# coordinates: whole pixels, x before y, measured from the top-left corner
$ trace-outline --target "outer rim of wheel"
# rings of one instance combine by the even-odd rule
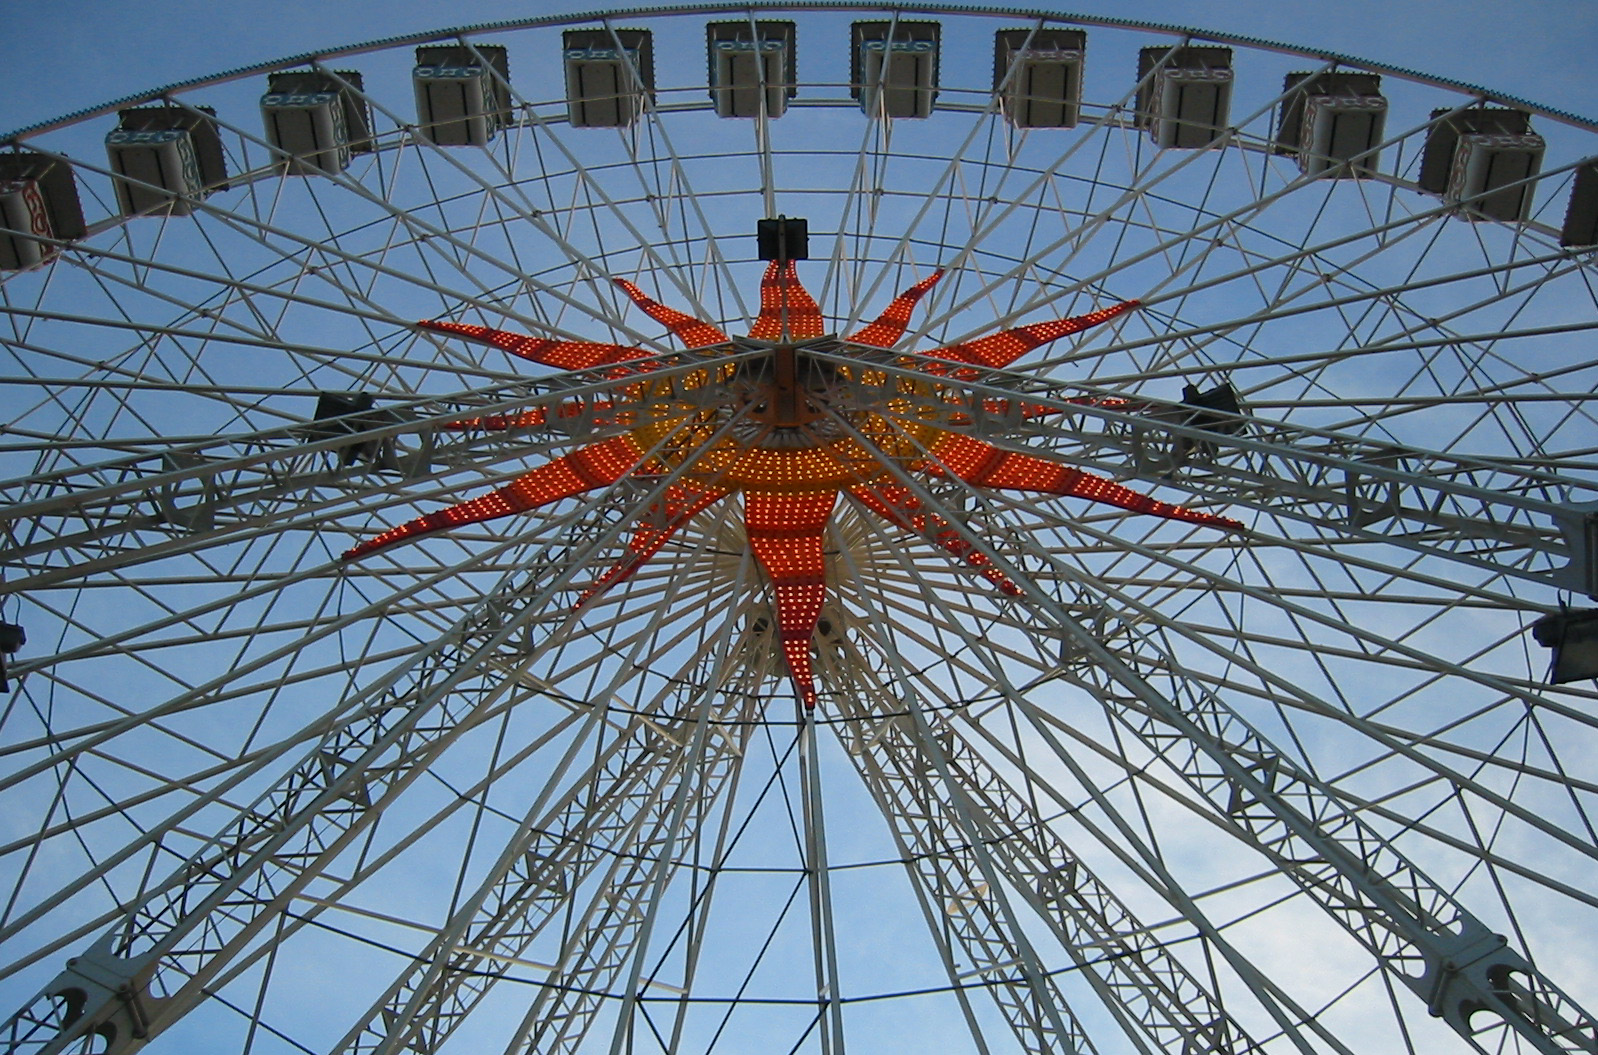
[[[8,143],[71,123],[160,98],[165,94],[306,64],[312,60],[430,42],[465,35],[591,22],[599,19],[718,13],[759,9],[758,5],[718,4],[680,4],[610,8],[579,15],[563,15],[463,25],[355,43],[326,51],[307,52],[165,85],[0,134],[0,143]],[[1206,41],[1282,52],[1388,74],[1505,103],[1591,130],[1598,130],[1598,121],[1527,99],[1501,93],[1478,84],[1427,75],[1422,72],[1336,52],[1317,50],[1272,40],[1181,25],[1023,7],[920,3],[906,10],[931,14],[991,14],[1003,17],[1040,18],[1052,22],[1153,31]],[[881,6],[850,0],[810,0],[804,3],[772,5],[769,10],[879,10]]]

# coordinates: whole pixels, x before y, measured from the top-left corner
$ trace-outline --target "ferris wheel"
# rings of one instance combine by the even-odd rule
[[[1598,1052],[1598,770],[1598,354],[1598,125],[1550,109],[1343,57],[1161,27],[932,4],[909,10],[814,2],[790,9],[709,5],[463,28],[229,72],[14,133],[0,157],[0,341],[4,364],[4,560],[0,567],[0,986],[4,1052],[791,1052],[1110,1053]]]

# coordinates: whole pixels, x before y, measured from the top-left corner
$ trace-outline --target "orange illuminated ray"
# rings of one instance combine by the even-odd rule
[[[826,595],[824,533],[837,499],[837,490],[803,493],[744,490],[746,532],[751,550],[772,583],[779,634],[791,677],[804,707],[813,708],[817,699],[811,660],[811,643]]]
[[[646,357],[652,354],[646,350],[622,345],[581,342],[567,342],[537,338],[512,332],[447,321],[433,320],[416,323],[423,329],[462,337],[491,345],[523,359],[562,370],[584,370]]]
[[[628,434],[584,447],[526,473],[509,484],[481,496],[423,516],[382,533],[355,546],[342,555],[345,560],[356,559],[403,540],[535,509],[616,482],[639,467],[645,456],[635,436]]]
[[[761,282],[761,311],[749,336],[763,340],[800,340],[822,336],[824,332],[824,322],[818,306],[800,282],[795,263],[791,261],[781,264],[773,260],[768,266]]]
[[[853,343],[888,349],[902,337],[910,321],[914,307],[919,301],[943,276],[944,271],[940,268],[927,278],[913,285],[897,296],[873,323],[848,338]]]
[[[1083,498],[1135,512],[1174,520],[1234,530],[1242,529],[1241,522],[1154,499],[1097,475],[1022,453],[1002,450],[984,441],[953,433],[944,433],[931,445],[932,458],[915,467],[936,476],[947,472],[974,486],[1037,492]]]
[[[626,555],[581,594],[577,603],[581,605],[630,577],[662,548],[679,529],[708,507],[726,496],[729,492],[717,489],[699,492],[679,485],[669,488],[664,501],[653,504],[635,530]]]
[[[957,345],[946,346],[921,353],[930,357],[954,360],[992,368],[1005,368],[1026,353],[1040,346],[1100,324],[1140,305],[1139,301],[1131,300],[1083,315],[1013,328]]]
[[[497,414],[445,423],[441,427],[448,431],[468,431],[473,430],[504,431],[541,426],[548,421],[548,411],[544,408],[536,408],[513,414]],[[561,407],[562,414],[566,408]]]
[[[550,420],[549,409],[538,407],[512,414],[497,414],[445,423],[440,427],[449,431],[466,431],[476,429],[491,431],[504,431],[542,426]],[[596,412],[592,423],[597,426],[614,424],[618,421],[606,413],[612,409],[612,403],[602,401],[586,404],[574,401],[560,404],[555,411],[555,419],[577,419],[590,410]]]
[[[614,280],[645,313],[663,324],[689,348],[698,348],[727,342],[729,338],[716,326],[660,304],[645,294],[634,283],[618,278]]]
[[[1002,592],[1011,596],[1018,596],[1023,592],[982,553],[978,551],[943,518],[926,514],[917,498],[906,488],[894,485],[864,486],[850,488],[850,493],[870,510],[896,526],[922,536],[981,573]]]

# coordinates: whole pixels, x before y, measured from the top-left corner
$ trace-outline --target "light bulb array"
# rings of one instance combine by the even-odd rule
[[[796,264],[790,260],[783,264],[773,261],[767,268],[761,283],[761,311],[750,334],[753,338],[772,341],[808,339],[823,336],[824,324],[819,307],[799,281]]]
[[[920,300],[943,276],[944,271],[940,268],[925,279],[915,284],[897,296],[874,322],[850,337],[852,343],[888,349],[902,337],[910,321],[914,307]]]
[[[626,280],[618,278],[614,280],[628,295],[631,300],[642,308],[647,315],[667,326],[668,330],[689,348],[698,348],[729,342],[728,338],[718,327],[661,304],[644,294],[637,286]]]

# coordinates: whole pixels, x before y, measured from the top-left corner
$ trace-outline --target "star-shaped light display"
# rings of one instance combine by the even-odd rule
[[[719,407],[671,399],[646,402],[647,411],[617,410],[613,421],[629,430],[547,462],[500,488],[393,528],[350,549],[343,558],[356,559],[403,540],[539,508],[631,478],[673,481],[637,524],[625,556],[585,590],[584,602],[631,576],[699,512],[734,493],[742,496],[748,546],[770,582],[782,648],[796,694],[807,709],[817,703],[810,649],[826,597],[825,530],[842,493],[891,524],[925,539],[985,576],[998,589],[1013,596],[1021,591],[948,522],[928,512],[893,469],[935,477],[954,477],[971,486],[1080,497],[1135,512],[1226,529],[1242,527],[1232,520],[1155,500],[1091,473],[997,446],[950,428],[930,410],[928,396],[979,367],[1001,369],[1041,345],[1094,326],[1137,307],[1131,300],[1089,314],[1027,325],[905,357],[927,376],[923,382],[804,357],[804,345],[824,338],[822,312],[800,282],[794,262],[771,262],[761,283],[761,311],[749,337],[771,345],[767,357],[699,373],[689,386],[716,383],[728,394]],[[429,321],[423,328],[493,345],[521,358],[565,371],[610,367],[621,391],[634,401],[650,392],[645,370],[626,365],[654,353],[625,345],[556,341],[447,321]],[[844,343],[888,350],[904,336],[914,306],[942,276],[941,270],[899,294],[876,320]],[[657,303],[626,280],[616,280],[631,299],[691,349],[735,344],[718,327]],[[832,408],[826,395],[840,377],[873,384],[883,394],[878,406]],[[514,428],[544,423],[544,410],[463,422],[461,427]]]

